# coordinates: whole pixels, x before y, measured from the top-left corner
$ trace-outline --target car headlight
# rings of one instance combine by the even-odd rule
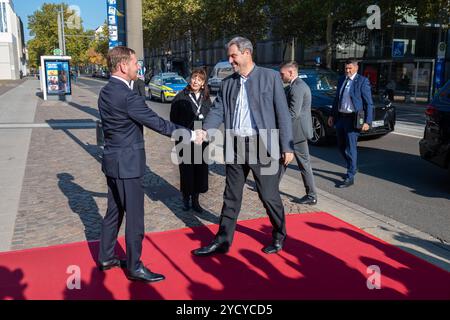
[[[332,109],[332,105],[326,105],[326,107],[330,108],[331,109]]]

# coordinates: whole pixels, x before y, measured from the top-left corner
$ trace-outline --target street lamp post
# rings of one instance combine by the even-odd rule
[[[66,55],[65,40],[65,36],[64,23],[65,25],[64,16],[64,8],[62,4],[60,10],[58,10],[58,17],[57,15],[58,23],[58,31],[59,49],[63,50],[62,51],[62,55]]]

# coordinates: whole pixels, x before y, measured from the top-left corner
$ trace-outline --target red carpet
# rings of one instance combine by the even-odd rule
[[[217,229],[216,225],[205,227],[147,234],[144,241],[143,260],[152,270],[166,275],[166,280],[155,284],[133,283],[128,281],[121,269],[113,269],[104,273],[97,271],[93,257],[97,256],[98,242],[88,242],[4,253],[0,253],[0,299],[224,299],[450,299],[450,273],[436,267],[386,243],[326,213],[287,215],[288,238],[283,252],[275,255],[265,255],[259,250],[271,240],[269,221],[265,218],[240,222],[235,237],[233,246],[227,255],[204,258],[193,257],[189,251],[209,242]],[[67,290],[67,268],[72,265],[80,266],[81,273],[81,289]],[[377,265],[381,272],[381,289],[369,290],[367,286],[367,266]],[[120,245],[124,247],[124,241],[120,238]]]

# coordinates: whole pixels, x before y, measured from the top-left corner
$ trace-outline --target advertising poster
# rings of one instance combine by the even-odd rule
[[[68,61],[46,61],[45,64],[46,75],[47,93],[49,95],[71,94],[70,73],[70,67]]]

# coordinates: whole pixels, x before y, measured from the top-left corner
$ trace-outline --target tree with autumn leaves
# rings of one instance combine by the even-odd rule
[[[62,4],[44,3],[41,8],[28,17],[28,25],[32,39],[28,41],[29,63],[30,67],[37,69],[40,63],[40,55],[53,55],[53,50],[59,46],[58,39],[58,34],[57,15],[62,6],[64,11],[65,29],[66,54],[72,57],[71,64],[81,67],[90,64],[97,64],[106,66],[106,54],[108,50],[108,32],[106,24],[103,29],[103,33],[99,36],[92,30],[84,30],[81,17],[77,16],[77,12],[71,10],[67,4]]]
[[[269,38],[282,40],[285,45],[289,43],[294,39],[301,42],[305,46],[317,43],[325,43],[330,54],[338,43],[364,42],[355,31],[355,25],[364,25],[366,18],[371,15],[367,11],[368,7],[375,4],[379,6],[381,15],[381,29],[386,28],[406,16],[416,16],[419,24],[431,23],[438,23],[445,26],[449,22],[450,4],[449,0],[339,0],[216,0],[143,0],[143,23],[145,48],[161,48],[169,45],[171,40],[187,38],[186,32],[190,31],[194,43],[192,47],[195,51],[195,41],[201,38],[209,42],[239,34],[248,38],[254,43]]]
[[[328,49],[328,57],[338,43],[355,41],[364,42],[355,32],[355,26],[369,16],[366,9],[373,4],[379,5],[381,12],[381,29],[386,28],[405,16],[416,16],[419,24],[432,23],[439,23],[444,31],[450,12],[450,2],[446,0],[363,0],[356,1],[350,0],[213,0],[142,0],[143,12],[144,46],[148,48],[160,48],[167,49],[172,40],[191,38],[191,51],[198,49],[200,38],[212,43],[216,40],[231,37],[238,34],[249,38],[253,43],[270,38],[280,40],[286,45],[295,40],[306,46],[317,43],[325,43]],[[34,38],[28,42],[31,67],[37,67],[40,55],[49,55],[58,46],[57,25],[57,12],[61,5],[44,3],[41,8],[28,17],[30,33]],[[81,22],[77,27],[65,28],[67,54],[72,56],[73,63],[78,65],[93,64],[106,65],[105,59],[108,48],[108,31],[105,23],[101,37],[95,36],[93,31],[84,31]],[[74,13],[68,10],[68,4],[63,4],[65,20],[68,21]]]

